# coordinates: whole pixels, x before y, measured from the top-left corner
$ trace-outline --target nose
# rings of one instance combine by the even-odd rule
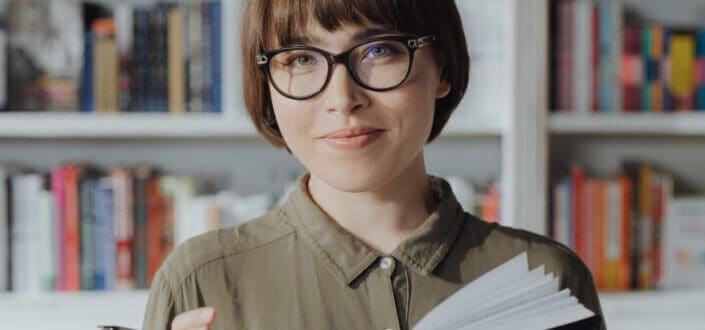
[[[323,93],[326,110],[328,112],[338,112],[348,115],[364,107],[369,103],[369,99],[363,88],[356,83],[351,75],[342,63],[335,63],[332,68],[330,79]]]

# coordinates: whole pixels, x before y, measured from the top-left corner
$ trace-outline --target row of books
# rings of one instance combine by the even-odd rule
[[[10,0],[6,13],[8,22],[6,31],[8,46],[0,51],[7,54],[10,72],[0,72],[11,81],[6,104],[0,103],[0,109],[12,111],[153,112],[208,112],[221,113],[223,108],[223,10],[221,1],[215,1],[139,4],[117,3],[109,8],[93,2],[82,3],[74,0],[44,1],[40,0]]]
[[[266,194],[245,196],[231,191],[208,193],[207,182],[193,177],[165,175],[153,166],[118,167],[104,171],[85,164],[71,163],[55,167],[48,173],[29,172],[13,167],[0,167],[0,289],[23,292],[127,289],[148,287],[158,267],[174,246],[196,235],[218,228],[237,224],[266,212],[273,204],[273,196]]]
[[[623,7],[622,0],[561,0],[554,2],[553,10],[552,85],[552,110],[581,113],[628,112],[660,112],[705,110],[705,27],[678,27],[655,23],[645,23],[634,13]]]
[[[590,269],[600,290],[642,290],[656,288],[705,287],[705,212],[705,199],[674,198],[674,181],[671,175],[655,170],[653,165],[643,162],[629,161],[624,162],[620,173],[610,178],[600,178],[588,177],[581,166],[574,166],[569,176],[562,178],[552,189],[552,205],[551,228],[553,237],[575,251]],[[697,237],[688,240],[686,236]]]

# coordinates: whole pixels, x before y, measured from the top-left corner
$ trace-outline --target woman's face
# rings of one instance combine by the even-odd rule
[[[278,126],[289,149],[315,177],[338,190],[349,192],[359,192],[375,190],[390,182],[412,166],[423,165],[422,151],[432,127],[436,99],[444,97],[450,91],[450,84],[440,79],[440,70],[432,55],[431,47],[423,47],[415,51],[413,65],[407,80],[398,88],[384,92],[377,92],[365,89],[356,83],[341,63],[335,64],[331,72],[330,80],[324,90],[312,98],[304,100],[293,100],[280,95],[270,83],[270,92],[273,107]],[[308,45],[320,48],[334,54],[343,52],[360,40],[356,38],[377,27],[368,26],[344,25],[333,33],[328,32],[316,23],[310,26],[305,37],[311,40]]]

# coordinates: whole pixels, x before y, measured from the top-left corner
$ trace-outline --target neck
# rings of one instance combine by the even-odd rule
[[[421,224],[435,208],[437,203],[426,174],[422,153],[411,166],[399,175],[380,186],[368,191],[358,192],[346,192],[329,185],[319,178],[312,174],[308,183],[309,192],[314,201],[340,226],[373,249],[383,254],[389,254]]]

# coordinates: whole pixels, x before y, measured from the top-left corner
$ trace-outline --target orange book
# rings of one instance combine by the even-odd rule
[[[621,219],[621,247],[619,252],[620,258],[619,257],[618,278],[618,289],[627,290],[631,288],[631,280],[632,276],[631,271],[631,243],[632,237],[631,233],[632,227],[632,210],[634,201],[632,199],[632,194],[633,188],[632,183],[628,176],[622,175],[619,179],[620,188],[619,191],[621,193],[619,212]]]
[[[64,263],[65,277],[65,284],[64,289],[68,291],[77,291],[81,289],[80,282],[81,275],[80,262],[80,229],[79,206],[79,195],[78,178],[83,167],[74,164],[65,166],[64,171],[64,203],[64,240],[65,258]]]
[[[652,289],[653,285],[653,214],[652,185],[653,170],[649,164],[642,164],[639,171],[639,219],[638,217],[639,225],[638,232],[640,237],[634,239],[639,239],[640,257],[640,263],[638,269],[638,289]]]
[[[608,183],[604,181],[596,181],[594,189],[594,201],[593,205],[594,209],[594,227],[595,234],[593,238],[593,242],[595,261],[593,275],[598,289],[603,289],[605,286],[604,269],[606,266],[606,257],[605,253],[606,241],[605,234],[606,212],[605,202],[606,188]]]

